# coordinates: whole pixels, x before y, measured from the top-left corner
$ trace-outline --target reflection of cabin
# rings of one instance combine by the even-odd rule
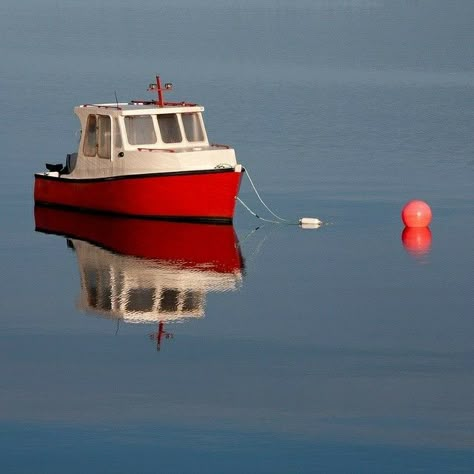
[[[106,317],[121,319],[133,323],[151,323],[161,321],[177,321],[187,318],[203,317],[207,292],[231,291],[237,289],[242,278],[240,269],[227,273],[218,272],[203,265],[191,265],[187,262],[179,262],[145,259],[116,254],[83,241],[71,239],[72,244],[76,251],[79,265],[81,281],[81,293],[78,305],[80,309],[100,314]]]

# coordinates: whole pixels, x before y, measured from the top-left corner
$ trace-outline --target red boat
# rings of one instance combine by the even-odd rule
[[[36,203],[41,204],[124,215],[173,219],[219,221],[232,222],[243,169],[236,161],[235,151],[227,145],[216,145],[209,142],[202,115],[204,107],[186,102],[164,102],[163,93],[172,89],[171,84],[162,85],[158,75],[155,82],[148,89],[158,93],[157,101],[134,100],[128,103],[87,104],[78,106],[74,110],[81,123],[81,137],[77,153],[67,155],[66,164],[46,164],[47,171],[35,174],[34,198]]]

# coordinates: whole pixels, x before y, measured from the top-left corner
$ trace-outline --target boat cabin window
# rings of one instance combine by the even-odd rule
[[[175,114],[161,114],[157,116],[161,136],[164,143],[179,143],[182,141],[182,137],[177,115]]]
[[[166,313],[174,313],[178,311],[179,301],[179,297],[180,293],[178,289],[172,288],[165,288],[162,293],[160,301],[160,311]]]
[[[148,115],[141,116],[125,116],[125,126],[129,144],[134,145],[139,145],[156,143],[156,134],[154,129],[152,116]]]
[[[87,119],[85,138],[83,147],[84,155],[89,156],[96,156],[97,146],[96,130],[97,128],[96,119],[96,115],[89,115]]]
[[[204,140],[204,135],[199,115],[198,113],[182,113],[182,120],[185,132],[186,137],[189,142],[199,142]]]
[[[120,131],[118,119],[116,118],[114,121],[114,143],[115,147],[119,149],[122,148],[122,137]]]
[[[87,297],[87,303],[90,308],[101,310],[110,311],[112,308],[112,290],[111,292],[112,285],[111,278],[107,268],[97,268],[91,265],[85,265],[83,276],[83,288],[85,289]]]
[[[189,312],[187,313],[195,312],[199,311],[203,306],[203,297],[201,292],[191,290],[187,290],[185,296],[182,307],[183,312]]]
[[[130,312],[142,312],[140,313],[150,312],[153,310],[155,298],[155,288],[131,288],[128,293],[128,299],[126,303],[126,310]]]
[[[92,157],[97,155],[101,158],[111,159],[111,120],[109,116],[103,115],[98,115],[90,114],[87,119],[85,138],[83,147],[84,155]]]
[[[98,115],[98,156],[101,158],[111,158],[111,120],[109,116],[102,115]]]

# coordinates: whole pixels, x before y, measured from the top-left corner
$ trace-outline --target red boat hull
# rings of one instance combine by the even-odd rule
[[[83,179],[76,179],[60,177],[51,177],[41,174],[35,174],[34,198],[36,203],[124,215],[173,219],[186,219],[232,221],[242,174],[231,169],[205,171],[133,175],[107,178]]]

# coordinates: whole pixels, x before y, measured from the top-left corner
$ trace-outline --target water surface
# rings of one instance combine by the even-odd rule
[[[7,113],[0,128],[5,168],[1,175],[0,292],[0,466],[4,472],[311,472],[469,472],[474,464],[472,395],[474,387],[473,344],[473,181],[474,5],[470,2],[361,0],[271,1],[106,1],[5,1],[0,6],[1,101]],[[91,235],[83,229],[102,229],[84,218],[52,216],[49,226],[74,224],[74,235],[36,225],[32,198],[33,173],[76,149],[78,122],[71,110],[78,103],[147,97],[145,89],[156,73],[175,84],[172,99],[192,99],[205,105],[210,140],[233,145],[265,199],[277,213],[294,221],[303,216],[319,217],[329,224],[317,230],[263,223],[238,206],[234,226],[223,238],[212,230],[204,245],[199,245],[208,228],[153,230],[129,239],[125,247],[114,238],[137,229],[124,222],[106,223],[122,230]],[[417,248],[404,247],[399,213],[405,201],[421,197],[432,206],[431,241]],[[260,215],[267,216],[246,181],[240,197]],[[111,289],[125,291],[137,304],[129,314]],[[180,239],[190,245],[168,246]],[[155,314],[146,311],[153,302]]]

